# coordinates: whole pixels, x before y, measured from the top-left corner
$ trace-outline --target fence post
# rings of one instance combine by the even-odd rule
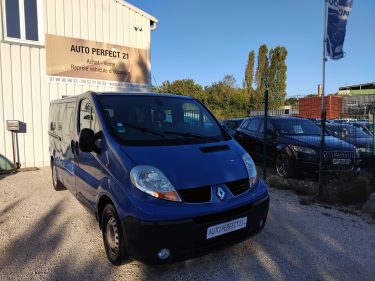
[[[266,180],[267,162],[267,125],[268,107],[268,83],[266,83],[266,88],[264,98],[264,123],[263,142],[263,179]]]
[[[374,185],[374,189],[375,187],[375,110],[372,115],[373,134],[373,162],[372,167],[373,177],[372,181]]]

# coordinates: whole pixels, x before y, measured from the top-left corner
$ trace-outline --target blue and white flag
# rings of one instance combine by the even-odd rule
[[[327,51],[328,55],[331,59],[336,60],[340,59],[344,56],[343,47],[346,32],[346,28],[347,20],[353,4],[353,0],[328,0],[328,13],[327,36]]]

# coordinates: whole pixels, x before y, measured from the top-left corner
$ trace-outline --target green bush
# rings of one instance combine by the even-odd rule
[[[375,191],[373,176],[369,173],[363,171],[360,175],[356,176],[343,175],[339,177],[333,179],[329,179],[326,183],[324,187],[323,194],[323,199],[326,203],[347,205],[353,204],[364,203],[369,197],[371,193]]]

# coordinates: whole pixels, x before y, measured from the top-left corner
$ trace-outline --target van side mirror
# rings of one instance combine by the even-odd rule
[[[102,133],[101,131],[95,134],[93,130],[86,128],[85,128],[81,130],[79,137],[79,147],[82,152],[91,152],[93,151],[100,155],[101,151],[100,149],[95,143],[95,141],[102,138]]]

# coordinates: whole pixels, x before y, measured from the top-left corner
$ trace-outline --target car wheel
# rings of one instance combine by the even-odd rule
[[[58,180],[56,167],[53,162],[51,165],[52,173],[52,180],[53,186],[56,191],[64,190],[65,188],[59,179]]]
[[[281,153],[277,155],[275,168],[278,175],[284,178],[287,178],[292,176],[292,173],[290,168],[291,164],[290,157],[285,153]]]
[[[124,234],[120,220],[119,220],[117,212],[115,208],[112,204],[107,204],[104,209],[102,215],[102,226],[101,226],[104,245],[107,257],[111,263],[115,265],[119,265],[125,260],[127,256],[125,248]]]

